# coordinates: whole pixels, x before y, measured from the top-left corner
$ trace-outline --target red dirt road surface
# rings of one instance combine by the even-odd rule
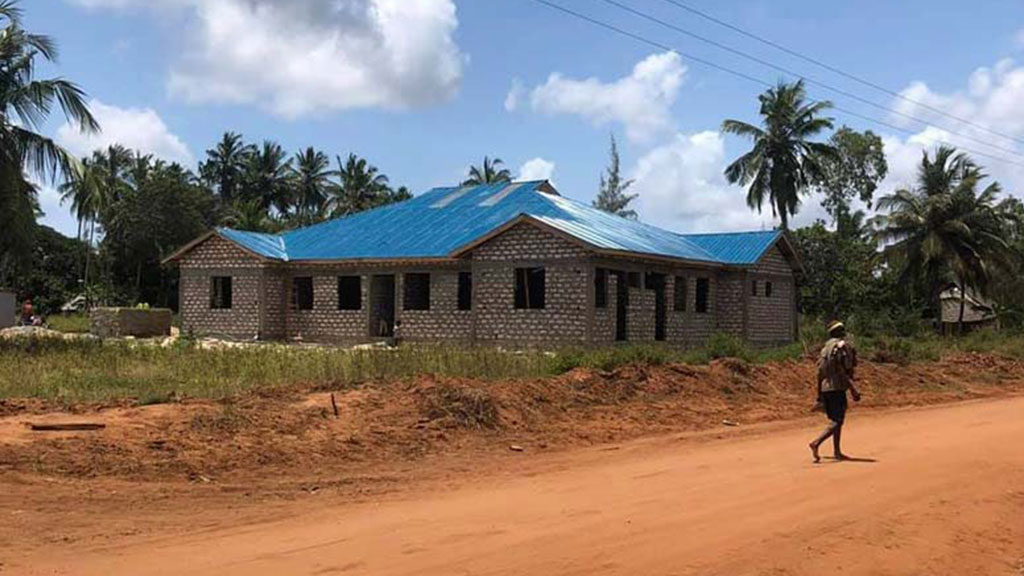
[[[449,490],[409,491],[362,504],[331,504],[319,511],[284,514],[275,522],[223,527],[204,532],[138,540],[105,547],[52,547],[8,566],[9,573],[97,575],[471,575],[665,575],[974,574],[1019,576],[1024,567],[1024,397],[916,409],[851,413],[845,437],[848,454],[873,461],[812,463],[805,443],[819,430],[808,422],[706,440],[669,437],[549,455],[523,453],[521,468]]]

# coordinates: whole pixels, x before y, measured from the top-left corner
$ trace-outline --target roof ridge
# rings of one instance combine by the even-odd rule
[[[686,248],[701,256],[698,260],[717,263],[721,262],[714,253],[686,238],[682,235],[649,223],[638,220],[622,217],[602,210],[582,201],[560,195],[554,196],[544,193],[536,188],[531,191],[536,193],[560,210],[558,203],[563,202],[572,204],[584,210],[603,217],[620,219],[626,225],[638,228],[651,235],[666,235],[685,242]],[[650,254],[657,254],[653,250]]]
[[[775,228],[770,230],[749,230],[726,232],[709,232],[687,233],[676,233],[683,236],[716,236],[739,235],[778,233],[783,231]]]

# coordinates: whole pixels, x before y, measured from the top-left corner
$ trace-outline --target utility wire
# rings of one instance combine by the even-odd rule
[[[791,76],[803,79],[808,83],[857,101],[888,113],[908,119],[926,126],[935,124],[924,119],[891,108],[887,106],[834,86],[740,50],[672,24],[642,11],[637,10],[616,0],[600,0],[606,3],[636,16],[718,48],[748,60]],[[952,134],[962,138],[993,149],[1016,156],[1021,156],[1020,152],[1011,148],[1007,148],[973,136],[947,129]]]
[[[594,18],[548,0],[532,0],[538,3],[591,24],[630,38],[661,50],[676,52],[689,60],[749,81],[764,87],[774,87],[771,83],[756,77],[681,51],[674,47],[645,37],[614,25]],[[833,105],[833,110],[901,132],[911,135],[916,134],[907,129]],[[1019,167],[1024,167],[1024,163],[1019,163],[1012,160],[968,148],[964,146],[957,146],[940,140],[934,142],[961,149],[969,153]]]
[[[660,0],[678,8],[768,46],[833,73],[871,88],[946,117],[974,127],[985,132],[1013,141],[1024,144],[1024,139],[997,131],[959,116],[947,112],[939,108],[927,104],[864,78],[850,73],[820,60],[804,54],[713,16],[678,0]]]

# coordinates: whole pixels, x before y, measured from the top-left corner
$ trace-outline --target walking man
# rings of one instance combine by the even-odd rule
[[[859,402],[860,394],[853,384],[854,372],[857,362],[855,349],[845,338],[845,327],[842,322],[834,321],[828,327],[829,339],[821,351],[818,362],[817,379],[817,401],[823,407],[830,422],[824,432],[809,444],[815,463],[820,462],[819,446],[831,436],[833,441],[834,457],[838,460],[847,459],[841,450],[841,434],[847,407],[847,390],[849,390],[855,402]]]

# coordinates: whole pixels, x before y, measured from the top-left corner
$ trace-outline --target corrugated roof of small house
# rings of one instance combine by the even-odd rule
[[[601,251],[629,253],[724,265],[747,265],[755,263],[781,236],[779,230],[741,233],[683,235],[597,210],[589,205],[560,196],[546,180],[471,186],[436,188],[406,201],[274,235],[219,228],[218,234],[265,258],[287,261],[387,260],[436,259],[450,258],[522,218],[541,224]],[[174,259],[187,251],[187,247],[170,258]]]
[[[718,261],[726,264],[739,265],[748,265],[758,262],[763,254],[779,240],[782,234],[781,230],[764,230],[760,231],[696,234],[683,234],[682,236],[713,254]]]

